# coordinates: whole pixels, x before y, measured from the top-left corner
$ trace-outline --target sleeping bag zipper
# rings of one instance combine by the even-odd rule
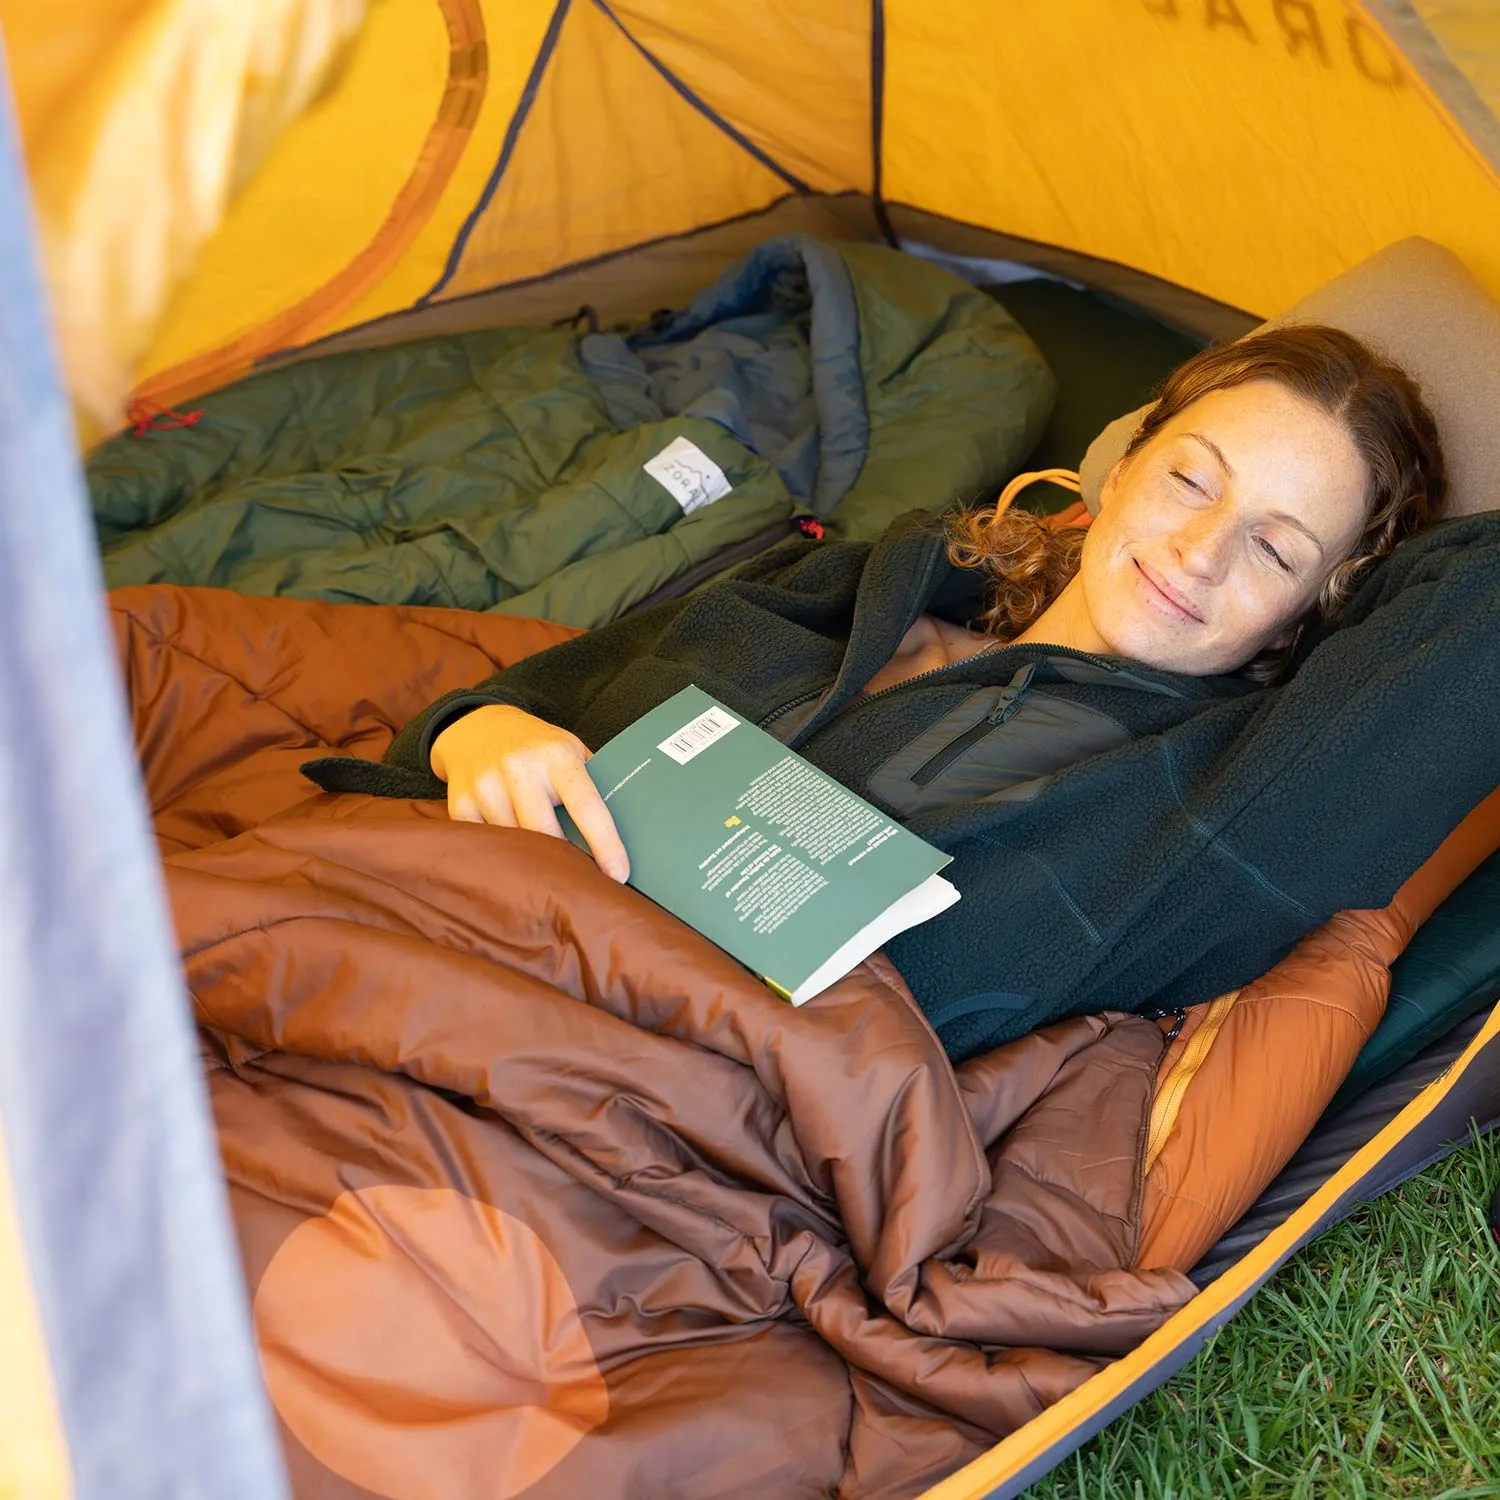
[[[1162,1081],[1153,1100],[1147,1134],[1144,1171],[1149,1174],[1156,1162],[1177,1120],[1186,1091],[1201,1067],[1242,992],[1234,990],[1219,996],[1210,1003],[1203,1019],[1185,1044],[1180,1056]]]

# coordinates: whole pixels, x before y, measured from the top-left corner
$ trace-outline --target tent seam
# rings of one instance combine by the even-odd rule
[[[753,143],[715,110],[635,37],[614,12],[605,0],[593,0],[595,7],[610,21],[641,56],[687,103],[762,165],[779,177],[798,194],[811,194],[811,187],[781,165],[767,152]]]
[[[417,300],[414,306],[426,306],[452,280],[479,219],[488,207],[513,156],[523,127],[530,113],[555,49],[572,0],[558,0],[503,140],[498,160],[475,205],[460,227],[442,271],[434,285]]]
[[[877,224],[888,245],[899,250],[899,242],[886,209],[883,193],[884,92],[885,76],[885,24],[883,0],[871,0],[870,76],[869,81],[871,136],[871,184],[870,195]]]
[[[1159,286],[1185,293],[1194,300],[1213,309],[1239,315],[1250,321],[1244,331],[1263,321],[1269,314],[1256,313],[1236,306],[1195,288],[1188,283],[1176,281],[1118,258],[1081,250],[1062,240],[1046,240],[1020,234],[978,221],[927,209],[901,198],[882,198],[885,209],[896,208],[947,224],[1005,238],[1016,244],[1041,250],[1055,250],[1093,265],[1114,268]],[[1069,276],[1061,277],[1075,285],[1088,285]]]
[[[1426,19],[1409,3],[1399,8],[1388,0],[1344,0],[1350,16],[1369,24],[1387,45],[1394,64],[1408,68],[1433,110],[1462,147],[1467,150],[1495,181],[1500,182],[1500,119],[1464,70],[1457,65]]]
[[[708,233],[766,214],[798,195],[789,191],[781,194],[763,206],[733,214],[686,231],[673,231],[621,247],[582,257],[549,270],[465,292],[443,301],[443,308],[452,307],[484,297],[550,283],[571,274],[594,268],[617,258]],[[429,305],[425,301],[392,310],[263,357],[255,366],[255,371],[287,367],[300,361],[288,357],[310,355],[321,346],[355,333],[380,327],[410,314],[416,307]],[[837,199],[869,196],[852,190],[833,193],[812,193],[807,196],[823,199]]]

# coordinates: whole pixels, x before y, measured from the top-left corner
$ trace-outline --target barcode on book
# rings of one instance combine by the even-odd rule
[[[714,706],[662,741],[658,748],[679,764],[685,764],[737,726],[740,721],[718,706]]]

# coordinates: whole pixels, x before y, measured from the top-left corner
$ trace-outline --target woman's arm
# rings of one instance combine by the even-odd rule
[[[445,784],[448,813],[454,820],[528,829],[559,838],[564,836],[556,808],[566,808],[603,871],[618,882],[628,879],[629,860],[610,813],[585,768],[591,749],[568,728],[582,708],[618,673],[623,663],[650,651],[680,613],[686,600],[675,600],[560,643],[515,663],[474,687],[446,694],[404,727],[388,749],[383,763],[399,770],[434,776]]]
[[[431,761],[432,746],[440,734],[471,711],[487,705],[509,706],[571,733],[584,709],[629,661],[650,653],[689,602],[684,597],[629,616],[531,655],[470,688],[454,690],[435,701],[402,728],[383,757],[384,765],[425,774],[436,770]]]
[[[628,858],[608,810],[585,769],[591,750],[575,732],[584,712],[628,664],[653,654],[687,609],[691,595],[611,623],[527,657],[472,688],[455,691],[438,700],[403,729],[387,751],[383,764],[407,776],[433,778],[445,784],[449,815],[457,821],[483,822],[563,836],[556,809],[564,807],[585,837],[601,868],[618,881],[628,878]],[[736,571],[739,580],[769,582],[788,574],[808,552],[808,543],[800,538],[752,559]]]
[[[379,764],[345,756],[320,757],[303,763],[302,774],[325,791],[396,797],[446,798],[450,816],[459,821],[485,822],[563,836],[555,808],[562,805],[574,819],[603,870],[620,882],[628,878],[628,860],[608,810],[584,768],[591,751],[568,727],[625,663],[651,650],[685,607],[685,601],[674,601],[539,651],[472,687],[448,693],[415,717],[396,736]]]

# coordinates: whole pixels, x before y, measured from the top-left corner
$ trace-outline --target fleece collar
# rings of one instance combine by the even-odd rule
[[[793,746],[804,742],[845,706],[893,655],[907,631],[935,598],[951,602],[969,592],[977,610],[982,593],[972,570],[957,569],[948,559],[940,519],[919,510],[899,518],[873,545],[860,578],[849,639],[838,674],[812,713],[788,742]],[[1257,689],[1239,676],[1202,677],[1156,669],[1124,658],[1099,656],[1044,644],[999,647],[942,670],[952,682],[992,685],[1008,682],[1025,664],[1042,663],[1061,680],[1101,683],[1194,700],[1237,698]]]

